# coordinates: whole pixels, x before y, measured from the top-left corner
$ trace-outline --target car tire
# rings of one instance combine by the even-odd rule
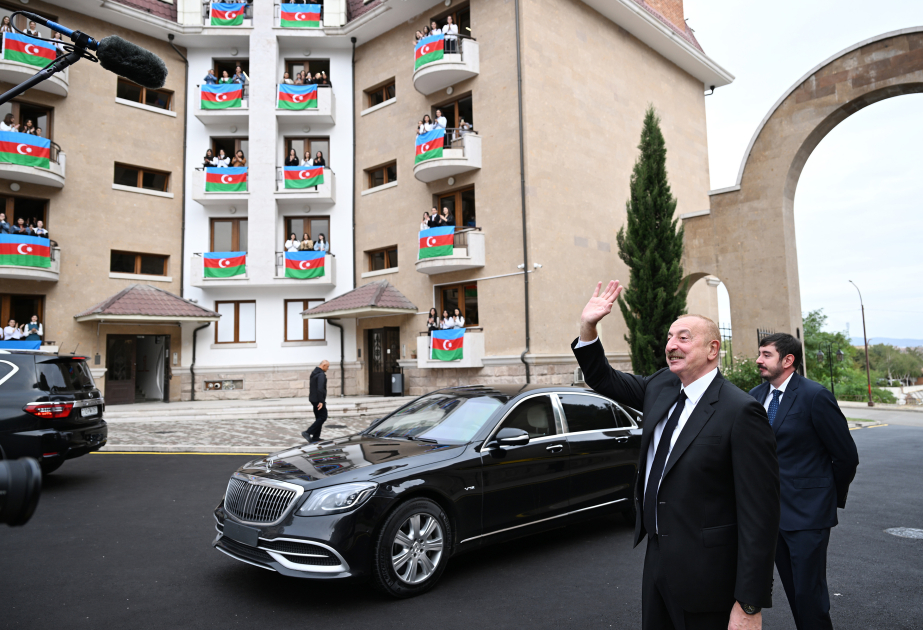
[[[422,498],[409,500],[393,510],[379,530],[374,549],[372,575],[374,588],[396,598],[409,598],[427,592],[437,583],[445,569],[451,552],[452,533],[450,520],[442,508],[434,501]]]
[[[40,463],[43,476],[48,475],[52,473],[58,469],[64,463],[63,460],[52,461],[46,460],[42,460]]]

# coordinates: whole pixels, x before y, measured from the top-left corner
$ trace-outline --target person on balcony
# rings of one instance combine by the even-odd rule
[[[285,241],[284,247],[285,251],[290,253],[300,251],[300,242],[297,238],[296,233],[291,233],[288,240]]]
[[[430,32],[433,36],[434,35],[441,33],[441,27],[439,27],[437,23],[434,19],[430,24]]]
[[[421,232],[430,228],[429,222],[430,218],[430,214],[428,212],[424,212],[422,222],[419,228]]]
[[[215,157],[212,148],[207,149],[207,150],[203,160],[203,167],[207,168],[215,166],[214,161]]]
[[[11,232],[11,228],[10,224],[6,221],[6,217],[5,213],[0,212],[0,234],[8,234]]]
[[[39,38],[42,36],[37,30],[37,26],[34,21],[30,21],[29,26],[24,32],[25,35],[30,37]]]
[[[423,38],[428,37],[431,33],[430,27],[428,26],[424,26],[422,30],[422,32]]]
[[[333,86],[331,82],[324,71],[320,71],[322,72],[315,75],[314,83],[318,85],[318,87],[322,87],[329,88]]]
[[[423,34],[421,30],[417,30],[415,33],[414,45],[416,46],[423,37]]]
[[[289,73],[285,72],[283,75],[282,82],[283,84],[287,84],[289,85],[294,84],[294,82],[290,77]]]
[[[320,251],[329,252],[329,245],[324,234],[320,233],[317,240],[314,244],[314,251]]]
[[[42,128],[38,127],[36,127],[35,131],[35,135],[38,137],[44,137]]]
[[[453,320],[455,328],[465,328],[465,318],[461,315],[460,309],[456,308],[454,312]]]
[[[442,28],[442,32],[445,36],[444,47],[446,54],[457,54],[458,50],[457,46],[458,26],[455,24],[452,16],[447,16],[447,23]]]
[[[9,15],[2,17],[2,23],[0,23],[0,38],[2,38],[2,35],[6,33],[14,33]]]
[[[0,131],[15,132],[19,132],[20,127],[15,121],[14,117],[12,113],[7,113],[0,125]]]
[[[246,167],[247,161],[242,150],[237,150],[231,162],[231,166],[236,167]]]
[[[222,72],[222,75],[218,82],[220,84],[232,84],[233,82],[232,78],[231,78],[226,70]]]
[[[3,334],[2,336],[3,340],[20,340],[22,336],[22,331],[20,325],[19,327],[14,319],[10,319],[7,326],[3,330]]]
[[[300,244],[300,251],[313,251],[314,247],[314,243],[309,234],[307,233],[303,233],[303,238]]]
[[[214,69],[209,69],[204,79],[205,84],[216,84],[219,82],[217,77],[216,77]]]
[[[440,323],[440,329],[446,330],[455,328],[454,318],[450,316],[448,310],[444,310],[442,316]]]
[[[430,214],[429,223],[429,227],[432,228],[444,226],[441,218],[436,207],[433,207]]]
[[[235,73],[232,77],[231,82],[235,84],[249,84],[249,78],[247,74],[242,70],[241,66],[236,66]]]
[[[313,159],[308,148],[303,155],[301,166],[313,166]]]
[[[296,85],[302,85],[306,82],[304,80],[304,76],[303,72],[297,72],[294,81],[295,86]]]
[[[24,218],[19,218],[16,223],[16,224],[11,230],[11,234],[21,236],[32,236],[32,230],[25,222]]]
[[[440,110],[436,109],[436,118],[434,124],[434,128],[441,128],[445,132],[447,128],[447,120]],[[446,133],[444,136],[443,141],[445,148],[449,148],[451,145],[451,139],[450,135]]]
[[[288,167],[299,166],[300,162],[297,156],[297,151],[293,148],[291,148],[286,159],[284,164]]]
[[[429,132],[434,128],[434,124],[432,120],[429,115],[424,115],[423,119],[419,124],[418,131],[418,135]]]
[[[38,315],[33,315],[30,322],[23,326],[22,338],[27,341],[41,341],[43,334],[43,329],[42,325],[38,320]]]
[[[230,164],[230,159],[225,153],[223,149],[219,149],[218,155],[214,159],[212,164],[216,167],[228,167]]]
[[[455,226],[455,217],[450,211],[448,207],[444,207],[441,216],[440,214],[441,226]]]
[[[64,44],[63,35],[59,32],[56,31],[52,33],[52,40],[54,40],[54,44],[59,53],[67,53],[66,49],[64,48]]]
[[[43,221],[38,219],[33,230],[33,235],[39,237],[45,238],[49,238],[49,234],[48,230],[44,228]]]
[[[33,123],[32,119],[27,119],[21,131],[24,133],[31,135],[35,135],[36,130]]]
[[[321,166],[326,167],[326,162],[322,152],[318,150],[316,153],[312,163],[313,166]]]

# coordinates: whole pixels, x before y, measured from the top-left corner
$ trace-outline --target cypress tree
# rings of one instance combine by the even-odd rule
[[[666,149],[658,118],[651,104],[646,111],[639,147],[640,154],[636,160],[630,182],[630,199],[627,203],[627,224],[620,229],[617,238],[620,257],[630,270],[628,286],[618,301],[629,332],[624,338],[629,343],[633,372],[640,375],[649,375],[666,366],[664,346],[669,327],[686,309],[686,290],[681,263],[683,251],[683,230],[674,216],[677,201],[672,194],[666,171]]]

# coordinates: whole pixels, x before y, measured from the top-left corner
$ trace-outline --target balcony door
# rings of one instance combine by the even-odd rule
[[[231,252],[248,251],[248,219],[211,219],[210,252]]]
[[[465,327],[475,327],[479,325],[478,304],[478,291],[476,283],[466,283],[459,285],[445,286],[440,288],[441,306],[439,313],[441,318],[443,311],[448,311],[450,316],[454,316],[454,309],[458,308],[465,319]]]
[[[454,216],[456,227],[476,227],[476,214],[475,191],[473,187],[438,196],[437,207],[440,214],[444,207],[448,207],[450,212]]]
[[[400,367],[398,363],[400,355],[400,329],[397,326],[367,330],[367,345],[369,373],[369,395],[389,396],[391,392],[391,374],[400,374]]]
[[[299,160],[303,160],[306,153],[309,153],[312,159],[316,156],[317,151],[321,151],[326,163],[327,168],[331,168],[331,160],[329,151],[330,147],[329,138],[313,137],[285,137],[285,156],[288,156],[291,149],[295,149],[297,155]]]
[[[27,224],[35,225],[37,221],[41,220],[43,222],[45,229],[50,229],[48,221],[48,200],[22,197],[0,197],[0,212],[5,213],[7,222],[13,225],[18,218],[23,218]]]
[[[43,344],[48,337],[48,327],[44,317],[45,295],[22,295],[0,294],[0,320],[5,327],[10,319],[14,319],[18,325],[30,322],[33,315],[37,315],[39,322],[43,324],[44,335]]]
[[[105,396],[107,404],[130,404],[135,402],[135,385],[137,365],[137,340],[135,335],[107,335],[106,378]]]
[[[213,137],[211,140],[213,153],[217,156],[220,149],[223,149],[228,157],[232,159],[238,150],[243,150],[244,157],[248,159],[249,151],[249,143],[247,137]]]

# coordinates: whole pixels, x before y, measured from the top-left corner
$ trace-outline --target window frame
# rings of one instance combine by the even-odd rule
[[[171,173],[166,171],[138,166],[120,162],[114,162],[113,179],[113,184],[136,188],[143,190],[148,190],[167,193],[170,192]],[[119,167],[126,169],[137,170],[138,173],[136,186],[129,186],[115,182],[115,168]],[[164,186],[162,190],[154,188],[147,188],[142,185],[145,173],[164,176]]]
[[[447,310],[445,307],[445,291],[453,289],[459,289],[462,296],[464,295],[464,288],[474,286],[477,290],[477,280],[467,282],[442,285],[438,286],[440,307],[437,314],[442,318],[443,311]],[[458,307],[462,315],[465,319],[465,329],[472,328],[476,328],[480,327],[480,323],[471,323],[466,313],[465,300],[461,299]],[[454,308],[448,315],[454,316]]]
[[[332,241],[330,232],[332,224],[330,215],[303,215],[299,216],[295,215],[288,215],[283,216],[284,232],[282,242],[284,243],[292,232],[290,220],[303,220],[309,222],[313,220],[325,219],[328,225],[327,232],[324,232],[328,246],[327,255],[331,255],[331,245]],[[316,234],[311,234],[311,240],[316,243]],[[299,239],[304,235],[295,232]]]
[[[432,106],[430,116],[435,121],[437,109],[445,112],[447,108],[452,107],[454,110],[454,125],[456,128],[460,119],[459,115],[458,104],[461,100],[472,99],[472,120],[465,121],[472,125],[472,129],[474,128],[473,117],[473,111],[474,107],[473,98],[473,93],[470,91],[457,96],[453,95],[451,99],[438,103]],[[453,129],[453,124],[448,126]]]
[[[392,77],[387,80],[371,88],[364,90],[366,105],[367,108],[375,107],[395,98],[396,98],[396,77]],[[377,103],[373,102],[373,97],[379,96],[383,99]],[[394,96],[387,97],[389,87],[394,92]]]
[[[560,438],[566,434],[565,429],[558,415],[558,410],[551,395],[547,393],[539,393],[522,399],[505,414],[485,443],[493,439],[497,433],[504,428],[508,428],[507,422],[509,422],[511,418],[523,405],[528,404],[537,399],[544,397],[550,408],[553,432],[547,435],[534,437],[530,434],[530,443],[541,440],[553,438]]]
[[[116,93],[117,97],[130,102],[136,102],[141,105],[165,111],[173,111],[174,99],[175,94],[174,91],[161,88],[157,89],[150,89],[150,91],[164,94],[167,98],[167,107],[163,108],[148,104],[146,101],[147,92],[149,89],[125,78],[121,77],[117,77],[117,89]],[[118,96],[118,84],[124,83],[140,90],[140,100],[136,101]]]
[[[315,74],[320,71],[326,72],[327,80],[330,81],[330,58],[317,58],[313,59],[305,58],[284,58],[283,74],[288,73],[290,79],[294,81],[294,75],[298,73],[294,71],[294,64],[298,64],[302,65],[302,71],[304,65],[307,64],[309,72]],[[326,62],[327,67],[319,70],[312,71],[309,65],[313,62],[321,63]]]
[[[240,249],[240,222],[248,222],[248,217],[233,218],[223,217],[214,217],[209,219],[209,232],[210,238],[209,249],[210,253],[215,251],[215,224],[219,222],[228,222],[232,223],[232,249],[229,251],[248,251]],[[248,241],[249,239],[249,229],[248,231]]]
[[[386,185],[390,183],[395,183],[398,181],[397,170],[397,163],[396,159],[391,161],[365,170],[368,185],[366,189],[371,189]],[[374,174],[379,171],[382,171],[383,184],[374,185]],[[393,166],[395,175],[393,180],[388,180],[388,168]]]
[[[633,428],[630,424],[623,426],[623,421],[619,415],[619,409],[609,400],[605,398],[594,394],[571,392],[565,393],[559,392],[555,394],[561,410],[566,434],[578,434],[594,432],[626,430]],[[575,430],[571,428],[563,397],[568,397],[572,396],[598,400],[610,413],[612,417],[613,426],[599,429],[587,429]]]
[[[41,218],[45,229],[50,231],[49,224],[49,220],[50,200],[41,198],[18,195],[14,195],[0,194],[0,212],[5,214],[7,222],[13,225],[17,218],[15,206],[17,200],[21,199],[44,202],[43,216]],[[23,216],[27,220],[32,217]]]
[[[110,249],[110,262],[109,273],[130,273],[133,275],[140,275],[164,277],[169,277],[169,255],[141,252],[135,252],[124,250]],[[112,254],[119,254],[135,257],[134,266],[134,272],[113,271],[112,267]],[[163,273],[159,274],[141,273],[141,262],[142,256],[158,257],[163,259]]]
[[[219,304],[235,304],[234,313],[234,341],[218,341],[220,322],[220,318],[216,323],[215,330],[214,343],[224,345],[246,343],[256,343],[255,339],[258,328],[256,320],[256,300],[218,300],[214,302],[215,308],[215,312],[218,312],[218,308]],[[243,342],[239,341],[240,337],[240,304],[249,303],[254,304],[254,341]]]
[[[282,163],[287,159],[291,149],[293,140],[307,141],[309,145],[315,141],[322,141],[327,143],[328,150],[324,157],[326,164],[325,169],[331,169],[332,160],[330,155],[331,151],[331,141],[330,136],[314,136],[294,135],[284,137],[284,144],[285,148]],[[312,147],[310,153],[313,158],[317,151]],[[305,158],[303,153],[298,156],[299,163]]]
[[[53,134],[54,128],[54,112],[55,108],[44,103],[35,102],[24,99],[17,98],[9,101],[11,108],[11,112],[18,124],[24,124],[21,113],[21,106],[24,105],[28,107],[42,108],[47,110],[47,128],[43,130],[43,137],[53,142],[54,140]],[[25,30],[27,24],[21,29]]]
[[[365,252],[368,258],[368,272],[382,271],[396,269],[398,268],[398,264],[390,264],[390,252],[395,251],[395,258],[397,258],[398,246],[395,245],[385,247],[372,250],[368,250]],[[373,255],[383,252],[385,255],[385,259],[387,266],[379,270],[373,269]]]
[[[284,316],[283,341],[289,343],[295,343],[321,341],[326,341],[326,320],[322,320],[324,323],[324,332],[322,337],[318,338],[311,338],[309,327],[310,320],[303,319],[303,339],[288,339],[288,307],[289,303],[302,302],[302,312],[311,308],[309,302],[318,302],[322,303],[326,300],[315,298],[302,298],[300,299],[285,299],[283,311]]]
[[[455,190],[437,194],[434,194],[434,205],[441,215],[443,205],[441,200],[454,196],[455,208],[454,216],[456,221],[455,225],[456,229],[468,227],[460,223],[462,220],[462,195],[469,191],[474,193],[475,203],[475,216],[476,214],[476,193],[474,184]]]

